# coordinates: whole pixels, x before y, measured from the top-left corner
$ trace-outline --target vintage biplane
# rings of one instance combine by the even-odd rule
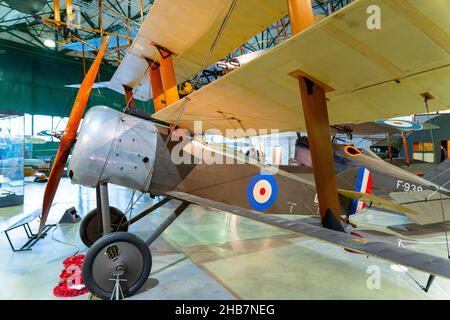
[[[367,204],[411,215],[415,214],[414,206],[420,203],[422,211],[443,196],[440,189],[411,192],[394,192],[391,201],[366,193],[337,188],[329,125],[349,122],[356,123],[413,114],[421,111],[447,109],[450,104],[448,85],[450,81],[450,22],[447,17],[450,10],[444,1],[357,1],[315,24],[310,0],[191,0],[157,0],[151,8],[137,36],[110,83],[112,88],[125,94],[128,108],[122,113],[104,106],[93,107],[86,113],[78,137],[76,133],[106,46],[106,39],[81,85],[45,191],[41,223],[42,231],[70,150],[74,144],[69,170],[72,182],[97,189],[97,208],[84,218],[80,232],[83,241],[90,247],[83,265],[83,279],[88,289],[98,297],[109,298],[121,288],[126,296],[136,293],[148,278],[152,263],[149,246],[189,205],[194,204],[228,212],[343,247],[354,252],[371,255],[426,272],[430,277],[425,289],[429,288],[435,276],[450,278],[450,260],[359,237],[349,232],[340,198],[361,200]],[[286,131],[307,130],[314,175],[314,182],[288,171],[261,164],[236,154],[217,150],[189,136],[198,120],[202,121],[203,130],[214,129],[222,131],[239,128],[235,137],[244,136],[247,128]],[[244,65],[181,99],[176,85],[189,79],[286,14],[289,14],[293,36]],[[165,198],[129,221],[118,209],[109,208],[107,183],[125,186]],[[128,226],[171,200],[182,202],[145,241],[127,231]],[[296,214],[316,212],[317,208],[310,205],[317,198],[322,226],[280,218],[272,214]],[[382,29],[373,31],[366,26],[369,5],[378,5],[382,13]],[[134,109],[134,99],[149,100],[151,91],[157,113],[149,117]],[[220,161],[201,161],[206,154]]]

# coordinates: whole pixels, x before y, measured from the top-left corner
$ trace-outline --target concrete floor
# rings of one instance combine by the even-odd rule
[[[438,278],[428,293],[423,292],[407,274],[394,271],[389,263],[375,258],[349,253],[338,247],[306,238],[296,234],[235,216],[192,205],[151,247],[153,258],[153,265],[150,277],[143,289],[130,299],[450,299],[450,280]],[[77,224],[58,227],[42,240],[29,252],[12,253],[4,233],[0,237],[0,299],[56,299],[51,292],[58,282],[63,260],[77,251],[84,253],[88,250],[79,240]],[[65,209],[75,206],[82,215],[95,207],[95,190],[72,185],[64,178],[55,199],[56,203],[51,212],[50,221],[57,222]],[[400,237],[379,232],[387,230],[385,226],[409,222],[405,217],[373,210],[369,210],[353,219],[365,235],[396,243]],[[27,184],[25,191],[25,206],[0,209],[0,231],[40,206],[45,184]],[[144,239],[164,219],[177,204],[172,201],[129,228]],[[446,257],[445,239],[443,233],[414,239],[422,243],[404,243],[409,248]],[[130,190],[120,187],[110,186],[110,203],[123,211],[126,207],[132,194]],[[380,289],[369,289],[367,284],[370,274],[366,272],[375,266],[380,272]],[[136,202],[135,212],[139,212],[155,202],[145,195]],[[410,269],[408,273],[422,284],[426,284],[427,274]],[[25,239],[16,231],[13,240],[19,243]],[[73,299],[91,299],[88,294]],[[290,219],[311,219],[303,217],[286,217]],[[37,228],[37,222],[32,227]]]

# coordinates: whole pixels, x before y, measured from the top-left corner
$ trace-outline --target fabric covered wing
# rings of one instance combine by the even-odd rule
[[[301,222],[288,220],[275,216],[259,213],[255,211],[244,209],[180,192],[173,191],[166,193],[171,197],[184,201],[211,208],[232,213],[240,216],[277,227],[285,229],[316,239],[327,242],[362,253],[377,257],[426,272],[435,275],[450,278],[450,260],[414,251],[378,241],[372,241],[360,238],[352,235],[331,230]]]
[[[448,109],[450,102],[450,25],[448,2],[441,0],[433,1],[411,0],[398,1],[384,0],[358,0],[265,53],[247,64],[155,114],[156,119],[176,124],[187,129],[193,129],[193,120],[203,120],[203,130],[214,128],[224,131],[229,128],[277,129],[281,131],[299,131],[305,128],[298,82],[294,75],[307,75],[330,88],[327,94],[330,124],[358,123],[425,112],[424,98],[421,94],[427,93],[433,97],[429,102],[430,111]],[[370,30],[367,26],[368,15],[366,11],[369,5],[379,5],[382,13],[382,26],[380,30]]]
[[[155,45],[161,46],[174,53],[174,67],[178,82],[185,81],[200,71],[205,59],[223,20],[232,2],[231,0],[157,0],[151,8],[136,38],[110,82],[110,88],[121,93],[123,84],[134,89],[134,95],[136,99],[147,101],[150,97],[149,76],[147,70],[148,65],[145,59],[159,60],[159,54]],[[238,2],[214,51],[206,63],[207,67],[222,58],[281,17],[287,14],[287,2],[278,0],[246,0]]]

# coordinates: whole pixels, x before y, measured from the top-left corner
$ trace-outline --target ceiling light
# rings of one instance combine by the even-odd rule
[[[55,48],[56,45],[55,41],[54,41],[50,39],[46,39],[44,42],[44,45],[51,48]]]

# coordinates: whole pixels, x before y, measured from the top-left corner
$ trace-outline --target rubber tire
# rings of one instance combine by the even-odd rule
[[[102,234],[95,239],[93,239],[89,235],[87,230],[89,225],[93,220],[93,219],[97,219],[97,209],[95,208],[89,212],[82,220],[80,224],[79,233],[81,241],[88,247],[90,247],[99,239],[104,235]],[[119,221],[123,218],[122,223],[127,222],[127,218],[121,210],[115,207],[110,206],[110,212],[111,222]],[[110,230],[113,232],[124,231],[124,232],[128,231],[128,225],[122,225],[118,230],[117,228]]]
[[[95,282],[92,276],[92,269],[96,256],[105,248],[117,242],[128,242],[134,245],[139,250],[143,257],[144,263],[144,267],[142,273],[139,278],[128,290],[123,292],[124,297],[128,297],[136,293],[147,281],[152,267],[152,256],[150,250],[144,241],[137,236],[131,233],[121,231],[109,234],[103,237],[92,246],[87,253],[84,259],[82,267],[82,276],[85,286],[93,295],[106,300],[110,300],[112,292],[108,292],[98,287]]]

